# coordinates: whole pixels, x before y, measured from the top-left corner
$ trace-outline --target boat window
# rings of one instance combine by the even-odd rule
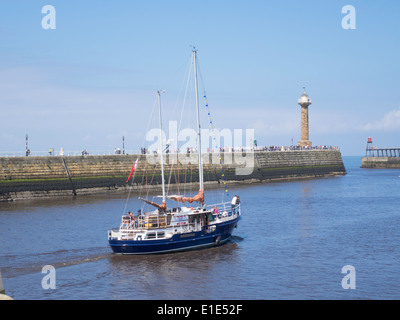
[[[165,237],[165,233],[163,230],[162,232],[158,232],[157,235],[158,238],[164,238]]]
[[[152,232],[153,233],[148,233],[147,235],[147,239],[152,239],[156,238],[156,233]]]

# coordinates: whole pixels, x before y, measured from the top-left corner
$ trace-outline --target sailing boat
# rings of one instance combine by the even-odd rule
[[[199,171],[199,193],[193,197],[173,196],[166,196],[165,189],[163,154],[163,142],[160,138],[160,151],[162,186],[162,204],[158,204],[145,199],[140,199],[157,208],[152,211],[141,213],[135,217],[131,214],[122,216],[120,227],[108,231],[108,242],[114,253],[121,254],[154,254],[204,248],[220,245],[229,240],[241,217],[241,213],[239,197],[235,196],[230,202],[206,205],[204,197],[204,188],[201,146],[200,121],[198,94],[196,60],[196,50],[193,50],[194,75],[195,85],[197,117],[197,143]],[[197,203],[198,207],[186,206],[177,206],[173,208],[167,208],[166,202],[167,198],[180,203]],[[158,90],[159,124],[162,133],[161,108],[161,94]]]

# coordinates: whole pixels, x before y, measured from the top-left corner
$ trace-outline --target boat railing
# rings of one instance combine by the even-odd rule
[[[120,227],[120,229],[150,229],[162,227],[165,227],[167,222],[167,217],[163,215],[149,215],[143,214],[145,215],[140,215],[133,218],[129,216],[124,216],[122,217],[122,221]]]
[[[231,217],[236,217],[240,215],[240,203],[232,206],[231,202],[225,202],[223,203],[215,204],[208,206],[210,211],[212,212],[214,218],[220,221],[229,220],[233,218]]]
[[[224,202],[208,205],[207,206],[207,210],[211,210],[215,208],[218,208],[218,210],[223,209],[221,210],[226,211],[230,209],[231,208],[231,204],[228,200],[228,202]]]
[[[129,216],[123,216],[121,226],[120,224],[120,229],[127,230],[138,229],[145,230],[161,228],[169,226],[169,222],[166,215],[155,214],[153,215],[143,214],[135,217],[134,219]],[[224,202],[207,205],[205,209],[207,211],[212,211],[213,215],[217,215],[221,218],[224,213],[231,215],[237,213],[240,208],[240,204],[236,204],[233,208],[230,201]],[[188,223],[184,225],[191,229],[198,229],[199,224],[192,223]]]
[[[167,217],[163,215],[157,215],[159,214],[155,215],[146,215],[142,216],[142,219],[139,219],[137,223],[137,227],[143,229],[153,229],[157,228],[164,227],[167,225]]]

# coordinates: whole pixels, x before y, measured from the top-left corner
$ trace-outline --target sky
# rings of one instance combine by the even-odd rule
[[[113,1],[1,0],[0,6],[0,154],[25,151],[25,138],[28,133],[30,152],[61,148],[65,151],[113,151],[117,147],[122,148],[122,136],[127,150],[140,150],[149,127],[157,125],[150,122],[156,99],[156,90],[165,90],[162,97],[164,127],[168,127],[168,121],[179,120],[178,99],[182,94],[193,47],[196,46],[201,76],[200,81],[205,92],[215,128],[234,130],[252,129],[258,145],[290,145],[300,140],[300,106],[296,104],[305,87],[312,101],[309,111],[310,125],[310,139],[314,145],[330,145],[340,147],[343,156],[363,156],[369,136],[377,147],[400,146],[400,61],[400,2],[395,0],[377,1],[362,0],[292,1],[216,1],[139,1],[125,0]],[[55,7],[55,29],[44,29],[42,23],[48,12],[41,13],[45,4]],[[348,15],[341,10],[346,4],[355,8],[355,29],[344,29],[341,22]],[[209,124],[201,96],[203,129]]]

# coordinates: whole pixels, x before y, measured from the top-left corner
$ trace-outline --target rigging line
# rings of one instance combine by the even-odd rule
[[[213,140],[215,143],[215,149],[219,150],[215,136],[214,127],[211,115],[208,104],[205,88],[203,79],[200,66],[198,62],[198,69],[200,77],[200,81],[204,92],[205,106],[207,110],[208,117],[212,132]],[[217,156],[218,156],[221,169],[221,177],[223,182],[226,195],[229,197],[228,187],[227,187],[225,179],[225,175],[223,171],[222,161],[221,157],[221,153],[222,152],[218,151]]]
[[[207,97],[205,91],[204,92],[205,106],[207,111],[209,122],[211,127],[212,137],[215,144],[216,151],[217,150],[219,150],[215,136],[215,132],[213,123],[209,107]],[[217,155],[219,159],[219,163],[221,168],[221,178],[223,182],[226,194],[229,197],[228,187],[227,187],[225,179],[225,175],[223,171],[222,160],[220,151],[217,151]]]
[[[188,76],[183,78],[180,90],[174,106],[172,114],[175,114],[175,110],[176,110],[181,93],[186,80],[186,86],[183,101],[182,109],[179,121],[179,126],[177,127],[176,138],[177,141],[174,145],[176,146],[177,160],[178,161],[179,146],[178,145],[178,136],[181,126],[182,122],[182,118],[187,95],[188,87],[191,71],[192,60],[190,55],[188,58],[189,63],[188,64],[186,73],[187,75]],[[174,166],[171,165],[170,167],[168,187],[167,188],[167,193],[169,193],[171,177],[174,169]],[[170,152],[169,157],[170,160],[172,154]],[[179,165],[177,162],[178,167],[179,169]],[[178,186],[178,191],[179,189],[179,184]],[[179,170],[178,173],[179,175]]]
[[[180,175],[179,166],[179,150],[177,150],[177,155],[176,153],[177,157],[177,192],[178,190],[177,194],[180,195],[180,178],[179,173]]]
[[[153,182],[156,170],[157,172],[158,170],[158,163],[156,163],[153,168],[153,174],[152,172],[150,183],[148,183],[148,177],[146,173],[146,185],[145,183],[146,189],[146,195],[145,199],[148,200],[150,191],[154,189],[150,187],[153,186]],[[142,205],[141,210],[142,208],[142,212],[147,212],[148,210],[148,204],[145,202],[143,202]],[[146,210],[144,210],[144,208],[146,205]]]
[[[178,153],[176,153],[177,158],[176,159],[176,165],[177,167],[175,171],[174,169],[173,160],[170,159],[176,155],[172,153],[169,153],[168,156],[169,161],[171,161],[170,166],[170,171],[167,188],[166,193],[169,194],[169,190],[174,188],[172,187],[171,189],[171,184],[172,176],[174,175],[175,179],[174,177],[175,184],[177,184],[178,195],[180,194],[179,191],[179,164]]]
[[[186,86],[182,104],[182,110],[180,116],[179,122],[177,128],[177,139],[178,139],[178,135],[181,129],[182,125],[186,102],[188,94],[190,81],[192,70],[193,62],[191,58],[190,61],[186,79]],[[184,168],[184,177],[183,194],[185,194],[187,187],[187,173],[188,169],[186,165],[186,168]],[[177,165],[179,165],[179,161],[178,156],[181,151],[178,145],[178,141],[177,142]],[[178,194],[181,194],[180,193],[179,182],[178,185]],[[180,173],[178,170],[178,180],[179,178]],[[182,151],[185,153],[185,150]]]
[[[155,172],[159,170],[155,170],[158,169],[158,163],[154,166],[153,171],[153,172],[151,180],[149,185],[151,186],[153,185],[154,175],[155,177]],[[146,200],[147,198],[148,200],[148,196],[149,194],[150,188],[147,188]]]
[[[200,62],[199,64],[199,59],[197,56],[197,68],[200,79],[200,80],[204,93],[205,96],[205,88],[203,79],[201,71]]]
[[[188,175],[190,168],[190,164],[189,166],[188,162],[184,170],[185,174],[184,175],[184,179],[183,194],[186,194],[187,190],[187,187]]]
[[[131,182],[130,186],[128,190],[128,193],[124,208],[123,213],[126,212],[127,205],[130,197],[131,192],[133,188],[133,184],[135,177],[136,173],[136,169],[135,169]],[[153,116],[157,101],[157,95],[154,100],[152,111],[145,131],[147,133],[149,129],[151,121],[153,117]],[[145,145],[146,135],[145,136],[143,139],[142,146],[144,146]],[[147,171],[145,169],[144,174],[147,175]],[[141,196],[141,187],[139,193]]]
[[[146,133],[148,132],[151,122],[153,118],[154,112],[155,111],[158,99],[157,95],[156,94],[154,101],[152,110],[146,129]],[[143,139],[142,145],[144,146],[146,139],[146,134],[145,137]]]
[[[203,77],[201,71],[199,60],[198,58],[197,60],[197,68],[200,78],[200,82],[203,89],[205,102],[205,106],[207,110],[208,118],[212,130],[213,140],[214,141],[216,150],[219,150],[217,142],[215,136],[214,128],[211,115],[208,104],[205,88]],[[221,155],[219,151],[218,151],[217,155],[219,159],[219,163],[221,168],[221,176],[227,196],[229,196],[229,195],[225,179],[225,175],[223,171]],[[215,169],[214,165],[211,159],[211,167]],[[192,170],[190,170],[190,176],[192,182]]]
[[[168,159],[170,166],[170,171],[167,189],[167,194],[169,194],[170,186],[171,188],[171,181],[173,173],[175,176],[175,184],[177,184],[178,195],[180,194],[179,189],[179,148],[177,148],[176,151],[176,153],[169,153],[168,155]],[[174,165],[173,167],[174,161],[173,159],[171,162],[171,158],[175,156],[176,155],[176,166],[177,166],[176,170],[174,170]]]
[[[172,82],[173,84],[176,79],[177,81],[177,77],[182,73],[182,70],[184,70],[186,65],[187,65],[187,61],[191,60],[191,53],[187,55],[187,59],[186,60],[182,59],[183,62],[182,62],[178,68],[175,68],[173,72],[171,72],[172,75],[167,79],[166,79],[165,83],[163,80],[164,85],[160,85],[162,86],[160,87],[167,88]]]
[[[182,91],[183,93],[183,88],[185,83],[186,77],[184,76],[182,80],[181,86],[175,102],[175,104],[172,110],[172,115],[176,114],[176,112],[175,112],[178,105],[179,100],[181,96]],[[186,70],[185,75],[188,74],[189,74],[190,77],[191,63],[191,56],[188,57],[189,64],[188,62]],[[185,95],[187,90],[187,85],[186,88]]]
[[[183,115],[185,107],[188,90],[192,68],[193,63],[191,60],[190,65],[190,67],[188,73],[186,84],[185,94],[184,97],[182,105],[182,109],[180,117],[180,120],[178,126],[178,132],[180,131],[182,122]]]
[[[171,181],[173,166],[174,165],[170,164],[170,171],[169,169],[170,173],[169,174],[167,188],[166,193],[167,195],[169,194],[170,184],[171,186]],[[170,161],[170,154],[168,154],[168,164]]]
[[[127,211],[126,210],[130,194],[133,188],[133,182],[135,178],[136,172],[136,167],[135,170],[131,178],[132,180],[131,184],[129,188],[127,200],[126,200],[123,212],[121,213],[123,214],[125,214],[123,213]]]

